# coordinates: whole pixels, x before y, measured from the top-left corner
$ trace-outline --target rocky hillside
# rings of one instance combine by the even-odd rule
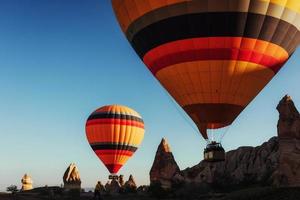
[[[277,109],[279,113],[278,128],[278,137],[274,137],[261,145],[256,147],[241,147],[235,150],[230,151],[226,153],[226,160],[223,162],[216,162],[214,163],[203,161],[193,167],[180,171],[169,147],[164,138],[158,148],[150,174],[150,179],[151,183],[159,183],[166,188],[170,188],[174,185],[182,184],[205,185],[215,185],[221,187],[226,187],[229,185],[235,186],[240,185],[253,185],[258,184],[263,185],[296,186],[300,186],[300,115],[295,106],[292,100],[289,96],[285,96],[278,104]]]

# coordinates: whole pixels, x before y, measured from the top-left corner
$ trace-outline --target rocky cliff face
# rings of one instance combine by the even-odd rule
[[[159,182],[163,188],[170,188],[172,183],[171,179],[175,174],[180,172],[180,170],[176,162],[172,153],[169,145],[165,139],[163,138],[161,142],[158,147],[155,157],[154,162],[150,171],[150,181],[151,183],[155,183]]]
[[[277,173],[277,180],[276,185],[293,186],[300,186],[300,115],[294,104],[292,100],[289,96],[285,96],[279,103],[277,107],[279,114],[279,118],[277,128],[278,128],[279,148],[279,167]]]
[[[278,137],[281,139],[286,139],[284,138],[293,139],[300,139],[300,115],[292,100],[290,96],[286,95],[281,100],[276,108],[278,110],[279,114],[279,118],[277,126],[278,132]]]
[[[66,189],[81,189],[81,184],[80,175],[78,169],[74,163],[73,163],[69,165],[69,166],[66,170],[63,177],[64,187]]]
[[[107,193],[108,193],[112,195],[118,194],[120,191],[121,190],[121,186],[118,180],[114,179],[112,180],[105,185],[105,186]]]
[[[212,163],[210,162],[202,161],[197,165],[191,168],[188,168],[175,175],[172,180],[177,183],[183,182],[188,183],[198,183],[213,184],[222,186],[229,185],[234,185],[256,183],[272,183],[272,179],[273,175],[278,167],[278,141],[276,137],[274,137],[267,142],[257,147],[241,147],[235,150],[226,153],[226,160],[223,162],[216,162]]]
[[[170,188],[174,184],[190,183],[193,184],[208,184],[221,186],[236,185],[259,184],[275,185],[294,186],[300,186],[300,115],[293,102],[289,96],[285,96],[280,102],[277,107],[279,113],[278,130],[278,137],[274,137],[260,146],[254,147],[241,147],[235,150],[230,151],[226,153],[226,160],[223,162],[217,162],[213,163],[202,161],[195,166],[181,171],[176,163],[168,145],[165,147],[166,142],[164,138],[158,148],[152,168],[150,172],[150,178],[151,184],[158,181],[163,185]]]

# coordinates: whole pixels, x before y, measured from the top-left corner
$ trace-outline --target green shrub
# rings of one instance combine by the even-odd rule
[[[11,192],[13,194],[19,191],[18,190],[18,189],[16,185],[11,185],[7,187],[6,190],[7,192]]]

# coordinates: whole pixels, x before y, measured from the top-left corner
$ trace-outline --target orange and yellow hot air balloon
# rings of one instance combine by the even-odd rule
[[[297,48],[300,42],[300,0],[166,0],[112,0],[113,8],[122,29],[132,46],[151,72],[175,100],[193,120],[204,138],[210,140],[206,130],[227,128],[254,98],[276,74]]]
[[[91,114],[87,120],[86,125],[86,134],[88,141],[91,146],[93,150],[99,158],[107,168],[111,174],[116,174],[119,170],[135,152],[142,141],[144,136],[144,123],[141,117],[137,112],[132,109],[125,106],[117,105],[107,105],[109,106],[104,106],[98,109]]]

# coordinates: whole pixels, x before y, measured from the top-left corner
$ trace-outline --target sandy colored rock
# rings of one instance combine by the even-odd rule
[[[170,147],[166,140],[166,139],[163,138],[157,149],[153,165],[152,165],[150,173],[150,182],[151,184],[156,183],[160,183],[163,188],[171,188],[172,184],[171,180],[174,175],[180,171],[180,170],[175,160]]]
[[[64,187],[66,189],[81,189],[81,181],[79,172],[77,166],[73,163],[69,165],[69,166],[65,172],[63,177]]]
[[[22,186],[21,190],[24,191],[32,190],[33,188],[32,184],[33,184],[32,178],[27,174],[25,174],[22,178],[21,180]]]

